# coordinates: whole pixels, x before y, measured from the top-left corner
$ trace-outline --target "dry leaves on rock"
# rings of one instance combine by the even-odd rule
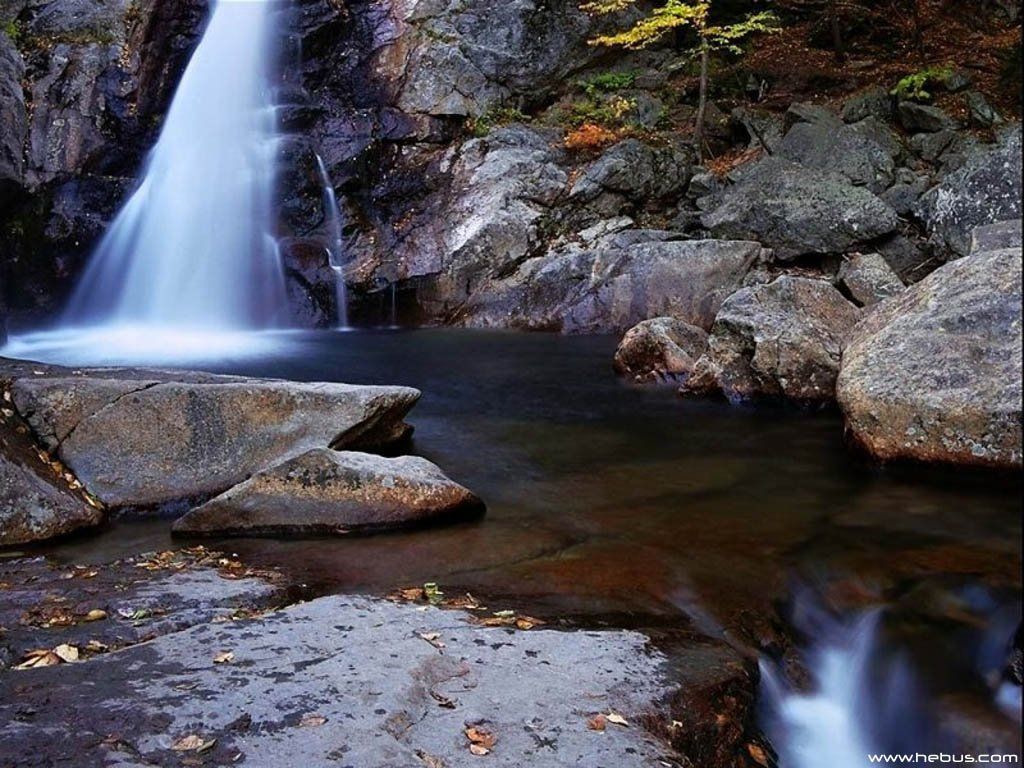
[[[89,622],[103,620],[107,618],[107,612],[101,609],[92,609],[84,616],[84,621]]]
[[[469,751],[476,756],[484,756],[490,753],[494,746],[497,740],[497,736],[490,730],[480,725],[474,725],[466,728],[464,732],[470,743],[469,747]]]
[[[299,724],[300,727],[318,727],[324,725],[327,721],[326,717],[317,713],[306,713],[301,717]]]
[[[424,764],[428,768],[447,768],[447,765],[443,759],[434,755],[428,753],[422,750],[417,750],[416,755]]]
[[[79,661],[80,656],[78,647],[67,644],[61,644],[52,649],[37,649],[28,651],[24,656],[24,660],[13,668],[17,670],[23,670],[53,666],[63,663],[73,663]]]
[[[602,732],[606,730],[607,721],[603,714],[597,714],[587,720],[587,725],[590,730],[598,731]]]
[[[231,663],[234,659],[234,653],[230,651],[222,651],[213,657],[213,664],[226,664]]]
[[[628,727],[629,725],[628,721],[623,717],[617,713],[613,712],[610,712],[603,716],[607,722],[624,727]]]
[[[429,633],[418,633],[419,637],[429,643],[438,650],[442,650],[446,647],[444,642],[440,639],[441,635],[436,632],[431,632]]]
[[[196,734],[189,734],[180,738],[173,743],[171,748],[175,751],[188,752],[196,752],[201,753],[209,750],[216,745],[216,738],[206,739]]]

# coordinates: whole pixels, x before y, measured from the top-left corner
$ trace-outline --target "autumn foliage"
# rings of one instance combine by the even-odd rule
[[[567,133],[564,144],[567,149],[578,152],[591,152],[600,150],[616,142],[620,137],[619,132],[591,123],[587,123]]]

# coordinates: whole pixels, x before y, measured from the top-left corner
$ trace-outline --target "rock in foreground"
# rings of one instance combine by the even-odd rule
[[[943,266],[903,294],[883,304],[857,326],[844,353],[837,394],[852,437],[873,455],[883,460],[902,459],[1004,467],[1021,467],[1021,390],[1022,386],[1021,257],[1018,249],[1005,249],[975,254]]]
[[[9,408],[2,408],[0,412],[0,546],[17,545],[51,538],[102,523],[103,514],[96,503],[88,498],[79,487],[73,487],[59,470],[52,466],[36,451],[27,429]]]
[[[321,383],[307,383],[180,374],[173,380],[137,378],[138,372],[101,371],[78,377],[52,376],[16,379],[11,387],[16,406],[42,441],[61,458],[91,493],[110,506],[148,506],[223,492],[257,472],[314,448],[335,447],[373,448],[396,439],[407,429],[402,420],[419,396],[418,390],[401,387],[374,387]]]
[[[173,529],[176,533],[253,535],[299,533],[342,533],[388,529],[474,515],[482,512],[485,506],[474,494],[445,476],[437,466],[422,458],[408,456],[388,458],[357,452],[316,449],[262,472],[189,512],[175,523]]]
[[[735,653],[723,648],[718,653],[734,660],[731,666],[702,657],[700,667],[696,680],[675,680],[664,655],[650,648],[647,636],[631,631],[574,632],[533,630],[527,632],[472,626],[466,613],[356,598],[324,597],[249,621],[207,624],[80,664],[10,673],[0,677],[0,764],[176,764],[196,757],[210,765],[308,766],[349,765],[364,768],[413,768],[483,764],[491,766],[614,766],[618,768],[654,768],[680,764],[682,758],[640,726],[642,721],[668,729],[670,721],[700,712],[714,723],[724,704],[710,699],[675,717],[664,702],[682,682],[693,692],[712,685],[706,678],[715,673],[746,680],[746,699],[752,701],[752,682]],[[613,712],[628,719],[629,728],[608,722],[603,731],[588,727],[588,718]],[[487,754],[476,758],[470,750],[469,727]]]

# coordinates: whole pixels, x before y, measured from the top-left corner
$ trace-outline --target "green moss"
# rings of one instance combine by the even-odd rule
[[[487,135],[496,128],[513,123],[522,122],[529,122],[531,118],[516,108],[498,106],[493,107],[483,114],[467,121],[467,127],[474,136],[483,137]]]
[[[23,35],[23,30],[20,22],[16,19],[12,19],[3,24],[3,32],[17,47]]]
[[[638,75],[632,71],[619,71],[598,74],[577,83],[589,97],[594,98],[604,93],[611,93],[632,87]]]

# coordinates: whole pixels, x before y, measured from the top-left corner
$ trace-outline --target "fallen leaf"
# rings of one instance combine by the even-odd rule
[[[606,728],[606,720],[605,716],[601,714],[598,714],[588,719],[587,725],[590,730],[599,731],[604,731]]]
[[[106,644],[94,639],[90,639],[86,645],[86,649],[91,652],[98,653],[106,652],[110,647]]]
[[[14,669],[19,670],[23,670],[43,667],[54,666],[61,663],[61,659],[52,651],[45,649],[31,650],[25,654],[25,661],[15,666]]]
[[[213,663],[217,664],[221,664],[230,663],[234,660],[234,653],[230,651],[222,651],[213,658]]]
[[[179,739],[173,743],[172,749],[176,751],[184,751],[205,752],[212,748],[216,743],[216,739],[205,740],[201,736],[194,734],[189,734]]]
[[[442,708],[451,709],[455,709],[457,705],[455,701],[441,694],[431,690],[430,694],[438,703]]]
[[[327,723],[327,718],[317,713],[306,713],[301,719],[299,723],[299,727],[317,727]]]
[[[490,749],[478,744],[470,744],[469,750],[473,755],[478,756],[485,756],[490,753]]]
[[[103,620],[107,618],[107,612],[101,609],[93,609],[88,612],[84,618],[85,621],[89,622]]]
[[[512,610],[504,610],[500,611],[494,612],[493,616],[500,618],[512,618],[515,616],[515,612]]]
[[[487,754],[497,741],[496,735],[487,729],[480,726],[470,726],[465,729],[465,734],[467,738],[471,743],[471,752],[476,747],[483,749],[483,752],[472,752],[475,754]]]
[[[417,757],[422,761],[427,768],[447,768],[446,764],[442,758],[432,755],[421,750],[417,750],[416,753]]]
[[[747,750],[753,760],[765,768],[769,768],[771,763],[764,749],[760,746],[752,742],[747,744]]]
[[[77,647],[67,644],[62,644],[53,649],[53,653],[59,657],[62,661],[70,663],[79,661],[79,651]]]
[[[440,650],[446,647],[444,642],[440,638],[440,634],[435,632],[429,633],[418,633],[419,637],[429,643],[437,649]]]
[[[528,616],[521,616],[516,619],[515,624],[518,629],[523,630],[528,630],[540,625],[546,624],[545,622],[536,618]]]
[[[614,712],[610,712],[604,716],[607,722],[624,727],[628,727],[629,725],[628,721],[620,715]]]
[[[427,582],[423,586],[424,595],[430,604],[435,605],[442,602],[444,593],[440,590],[437,584],[433,582]]]

